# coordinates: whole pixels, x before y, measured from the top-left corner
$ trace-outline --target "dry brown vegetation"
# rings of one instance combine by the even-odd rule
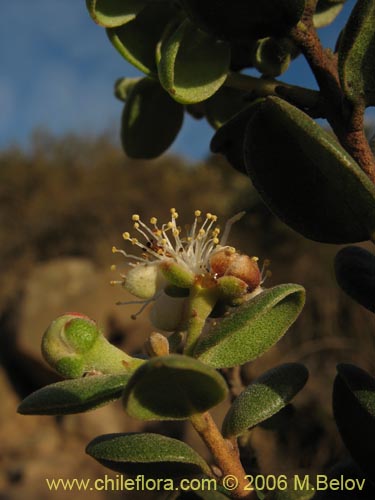
[[[84,453],[84,444],[98,433],[139,429],[138,424],[123,417],[118,407],[103,413],[57,420],[47,417],[15,417],[17,400],[28,392],[54,379],[41,360],[38,339],[57,310],[77,306],[97,313],[112,339],[130,350],[141,347],[142,339],[150,332],[145,315],[135,324],[125,320],[129,315],[125,308],[113,313],[110,306],[116,299],[114,294],[101,284],[113,259],[111,248],[113,244],[120,245],[122,232],[129,229],[132,212],[166,218],[170,207],[177,207],[186,223],[195,208],[217,213],[222,221],[240,210],[246,210],[248,215],[234,228],[232,243],[244,252],[271,259],[273,276],[267,283],[295,282],[303,284],[307,291],[307,305],[297,323],[279,344],[263,357],[245,368],[244,379],[249,381],[268,368],[284,361],[303,361],[310,370],[310,381],[296,400],[296,410],[285,416],[278,424],[278,430],[259,428],[250,435],[246,463],[252,468],[255,464],[252,449],[256,450],[259,463],[264,473],[277,473],[324,470],[345,453],[332,419],[329,403],[336,362],[351,361],[374,373],[374,320],[372,315],[346,297],[337,287],[333,274],[332,263],[337,247],[306,241],[277,221],[262,204],[246,178],[232,169],[219,158],[210,158],[207,162],[193,165],[178,157],[167,156],[151,162],[128,160],[107,136],[96,138],[69,136],[57,139],[45,133],[37,133],[29,152],[13,149],[0,152],[0,306],[1,390],[6,402],[0,411],[0,462],[2,470],[0,481],[1,498],[17,499],[27,491],[29,498],[49,498],[57,495],[47,492],[42,479],[48,474],[58,476],[97,475],[101,472]],[[184,436],[191,442],[197,443],[191,432],[179,425],[157,429],[174,436]],[[49,439],[38,436],[42,426]],[[224,409],[217,414],[222,419]]]

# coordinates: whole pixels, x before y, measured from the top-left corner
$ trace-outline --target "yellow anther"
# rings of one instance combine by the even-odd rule
[[[159,243],[162,245],[166,245],[167,244],[167,240],[163,238],[164,239],[161,239]]]
[[[167,228],[170,229],[174,227],[174,225],[170,220],[167,224]]]
[[[157,237],[161,236],[162,232],[160,229],[158,230],[154,233],[156,237],[157,235]]]
[[[194,213],[195,217],[200,217],[201,215],[201,211],[200,210],[196,210]]]
[[[138,229],[140,226],[138,222],[135,222],[133,226],[135,229]]]
[[[125,240],[129,240],[130,238],[130,233],[128,232],[124,232],[122,235],[123,239]]]
[[[213,242],[215,245],[219,244],[220,239],[219,241],[219,239],[215,237],[214,239],[213,237]]]
[[[115,271],[117,268],[118,267],[114,264],[110,266],[110,270],[112,271]]]
[[[236,249],[233,247],[228,247],[227,250],[231,253],[236,253]]]
[[[173,216],[174,213],[176,213],[176,209],[175,208],[171,208],[170,211],[170,212]]]
[[[179,229],[175,228],[173,231],[173,235],[175,236],[179,236],[180,232]]]
[[[157,223],[157,218],[155,217],[151,217],[150,222],[152,225],[156,225]]]
[[[207,213],[206,216],[206,218],[210,220],[213,216],[211,213]]]
[[[254,256],[250,259],[254,262],[258,262],[259,260],[260,259],[256,256]]]
[[[140,216],[137,214],[133,214],[132,216],[132,220],[134,221],[138,221],[140,220]]]
[[[112,246],[112,253],[116,253],[117,252],[117,248],[114,246]]]
[[[201,228],[198,232],[199,237],[200,236],[204,236],[206,233],[206,231],[205,230]]]
[[[173,220],[174,219],[177,219],[179,216],[180,215],[176,212],[175,211],[172,215]]]
[[[138,244],[138,239],[136,238],[132,238],[131,241],[132,244],[134,245]]]

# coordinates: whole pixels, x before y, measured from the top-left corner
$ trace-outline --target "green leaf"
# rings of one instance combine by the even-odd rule
[[[325,131],[308,116],[297,108],[277,97],[270,97],[254,105],[245,136],[245,163],[252,181],[268,206],[286,223],[294,229],[310,239],[331,243],[347,243],[369,239],[375,228],[375,187],[351,156],[342,148],[331,134]]]
[[[254,103],[251,103],[218,129],[211,141],[210,148],[213,153],[220,153],[224,155],[232,166],[242,173],[247,173],[244,156],[243,146],[247,125],[254,110]]]
[[[157,434],[149,433],[131,433],[127,434],[110,434],[97,437],[87,445],[86,452],[100,463],[111,469],[132,476],[141,474],[148,478],[168,478],[192,476],[205,473],[211,476],[210,468],[202,458],[191,448],[181,441]]]
[[[369,310],[375,313],[375,256],[363,248],[351,246],[340,250],[336,256],[335,261],[335,272],[337,281],[340,287],[352,298]]]
[[[222,0],[180,0],[191,20],[204,30],[220,39],[235,40],[241,40],[256,39],[274,35],[282,35],[288,32],[301,18],[305,5],[305,0],[264,0],[260,2],[245,0],[239,0],[230,3]]]
[[[319,0],[316,9],[315,13],[313,17],[314,27],[319,28],[324,27],[332,23],[341,11],[346,0]]]
[[[144,420],[163,420],[186,419],[195,414],[201,413],[218,404],[226,397],[227,391],[226,383],[220,374],[211,368],[196,360],[189,357],[175,354],[163,357],[153,358],[136,371],[130,380],[124,393],[123,403],[126,410],[130,416]]]
[[[31,394],[22,401],[18,409],[19,413],[27,415],[58,415],[79,413],[94,409],[104,405],[120,397],[131,375],[95,375],[82,378],[58,382],[42,388]]]
[[[228,316],[211,328],[207,335],[200,339],[194,352],[195,357],[213,367],[218,368],[232,367],[243,364],[258,357],[269,349],[280,339],[295,320],[303,308],[305,297],[305,292],[303,287],[293,284],[284,284],[266,290],[252,299],[237,308]]]
[[[134,88],[135,84],[139,82],[142,78],[138,77],[134,78],[129,78],[125,77],[127,78],[121,78],[116,81],[114,87],[114,93],[117,98],[125,103],[131,91]]]
[[[296,49],[292,42],[287,38],[266,37],[257,41],[253,61],[255,67],[264,75],[271,77],[275,77],[280,75],[285,72],[288,68],[292,59],[292,55]]]
[[[94,21],[98,24],[105,27],[114,27],[126,24],[134,19],[138,13],[142,10],[148,1],[149,0],[86,0],[86,4],[90,14]]]
[[[176,101],[186,104],[191,104],[205,100],[214,94],[223,84],[229,71],[230,57],[230,46],[225,42],[218,41],[209,35],[199,30],[186,19],[174,33],[162,43],[158,68],[159,78],[162,85],[173,97]]]
[[[156,48],[166,26],[176,14],[176,10],[171,5],[166,2],[161,2],[153,3],[151,2],[137,15],[135,19],[123,26],[107,29],[107,33],[111,42],[118,51],[128,62],[147,75],[153,76],[157,76],[156,53]]]
[[[362,369],[354,365],[346,364],[340,364],[337,368],[338,374],[335,379],[333,393],[333,407],[335,419],[342,438],[351,455],[365,472],[371,475],[375,469],[375,379]]]
[[[339,74],[342,87],[348,99],[356,103],[363,103],[368,106],[375,105],[375,59],[374,55],[375,51],[375,4],[374,0],[358,0],[345,27],[342,35],[340,39],[338,64],[339,70]]]
[[[250,428],[266,420],[286,406],[291,400],[304,386],[308,378],[308,371],[302,364],[294,363],[288,363],[276,367],[264,373],[250,385],[235,399],[224,420],[222,430],[224,438],[236,437],[240,435]]]
[[[223,86],[210,98],[204,103],[205,114],[208,122],[216,129],[221,127],[248,104],[245,100],[245,97],[248,93],[244,91],[228,87]]]
[[[121,138],[123,147],[128,156],[135,158],[154,158],[162,154],[172,144],[182,125],[184,113],[183,106],[173,100],[157,81],[148,78],[144,78],[133,87],[126,101],[122,117]]]

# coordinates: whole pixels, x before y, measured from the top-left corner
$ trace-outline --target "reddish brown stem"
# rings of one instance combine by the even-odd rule
[[[238,448],[231,441],[224,439],[211,416],[207,411],[206,413],[195,415],[190,418],[192,424],[214,457],[217,465],[220,469],[222,473],[224,487],[225,479],[232,478],[237,484],[233,490],[231,487],[231,494],[233,498],[245,498],[249,500],[255,500],[257,497],[255,490],[251,488],[250,484],[247,478],[239,457]]]
[[[319,86],[327,119],[342,145],[357,162],[370,179],[375,183],[375,161],[364,132],[364,113],[365,109],[363,105],[350,103],[345,97],[342,91],[338,71],[337,58],[330,50],[324,49],[313,25],[312,16],[314,9],[314,0],[307,4],[302,20],[291,32],[292,38],[302,51],[312,70]]]

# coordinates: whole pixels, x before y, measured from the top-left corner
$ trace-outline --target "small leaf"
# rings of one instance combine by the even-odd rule
[[[316,9],[315,13],[313,17],[314,27],[319,28],[324,27],[332,23],[341,11],[346,0],[319,0]]]
[[[79,413],[94,409],[104,405],[120,397],[131,375],[96,375],[76,379],[63,381],[52,384],[42,388],[31,394],[22,401],[18,409],[19,413],[27,415],[59,415]]]
[[[345,27],[342,35],[340,39],[338,64],[341,84],[348,99],[356,103],[363,103],[368,106],[375,105],[375,60],[374,56],[375,44],[375,2],[372,0],[358,0]]]
[[[369,473],[372,478],[375,468],[375,379],[357,366],[348,364],[340,364],[337,368],[338,374],[335,379],[333,393],[333,407],[335,419],[342,438],[347,448],[353,457],[365,473]]]
[[[158,43],[162,36],[165,27],[176,14],[175,9],[169,4],[165,2],[150,3],[136,16],[136,18],[125,25],[119,27],[107,29],[107,33],[111,42],[122,56],[131,64],[147,75],[153,76],[157,76],[156,55],[156,48]]]
[[[351,156],[341,147],[332,135],[325,131],[308,116],[297,108],[277,97],[270,97],[254,105],[245,136],[245,163],[252,181],[268,206],[287,224],[308,238],[318,241],[332,243],[347,243],[369,239],[375,228],[375,187]]]
[[[196,360],[189,357],[176,354],[152,359],[143,365],[141,369],[136,371],[130,380],[124,393],[123,403],[126,410],[130,416],[144,420],[163,420],[186,419],[195,414],[201,413],[218,404],[226,397],[227,389],[226,383],[220,374],[211,368]]]
[[[116,97],[120,100],[124,102],[126,102],[127,99],[132,89],[134,88],[135,84],[139,82],[142,78],[138,77],[134,78],[129,78],[125,77],[127,78],[121,78],[116,81],[114,87],[114,93]]]
[[[220,39],[235,40],[241,40],[256,39],[274,35],[282,35],[288,32],[299,20],[304,10],[305,0],[264,0],[260,2],[245,0],[240,0],[230,3],[219,0],[182,0],[182,4],[191,20],[204,30]]]
[[[194,356],[202,361],[215,368],[231,367],[243,364],[258,357],[269,349],[280,339],[295,320],[303,308],[305,297],[305,292],[302,286],[291,284],[284,284],[266,290],[252,299],[240,306],[216,325],[212,327],[208,333],[198,341]]]
[[[158,82],[148,78],[144,78],[135,85],[131,91],[126,101],[122,117],[121,136],[123,147],[127,155],[133,158],[154,158],[162,154],[172,144],[182,125],[184,113],[183,106],[173,100],[161,86]]]
[[[86,0],[86,4],[90,14],[94,21],[98,24],[105,27],[114,27],[126,24],[134,19],[138,13],[142,10],[148,1],[149,0]]]
[[[304,386],[308,378],[308,371],[302,364],[294,363],[287,363],[274,368],[264,373],[250,385],[235,399],[224,420],[222,430],[224,438],[230,438],[239,436],[247,430],[264,421],[284,408],[291,400]]]
[[[292,42],[287,38],[266,37],[257,41],[256,47],[254,52],[253,65],[264,75],[271,77],[275,77],[280,75],[285,72],[288,68],[292,59],[292,53],[295,52],[295,48]]]
[[[199,30],[186,19],[173,34],[161,44],[160,60],[158,70],[160,81],[164,88],[179,102],[186,104],[191,104],[206,100],[220,88],[226,79],[230,62],[230,48],[229,44],[219,41]]]
[[[235,115],[243,109],[243,108],[249,104],[245,101],[245,97],[248,93],[244,91],[228,87],[223,86],[210,98],[204,103],[205,114],[208,122],[216,129],[221,127]]]
[[[97,437],[87,445],[86,452],[104,466],[116,471],[130,475],[143,475],[147,478],[167,478],[193,476],[204,473],[211,475],[209,467],[203,459],[191,448],[181,441],[157,434],[149,433],[131,433],[127,434],[109,434]]]
[[[336,278],[339,285],[350,297],[369,310],[375,313],[375,256],[363,248],[351,246],[340,250],[336,256],[335,261],[335,268]]]

